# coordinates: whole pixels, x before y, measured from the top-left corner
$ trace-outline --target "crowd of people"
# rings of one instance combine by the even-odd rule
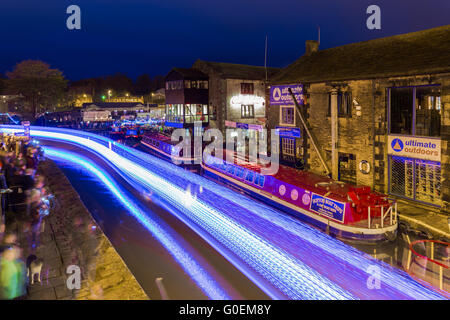
[[[0,149],[0,200],[1,209],[0,224],[0,299],[23,299],[26,295],[27,278],[26,265],[23,259],[23,251],[33,254],[39,243],[39,236],[43,230],[46,217],[49,213],[51,196],[47,193],[44,177],[36,172],[41,152],[39,147],[26,137],[3,134],[1,138]],[[27,241],[19,242],[19,236]]]

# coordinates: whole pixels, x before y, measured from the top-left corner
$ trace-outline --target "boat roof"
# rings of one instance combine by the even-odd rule
[[[277,173],[271,175],[276,179],[287,183],[310,191],[322,195],[341,201],[346,201],[348,197],[347,193],[359,187],[343,182],[334,180],[328,177],[313,173],[308,171],[304,171],[280,164]],[[235,164],[255,172],[261,173],[261,168],[270,166],[270,164],[266,165],[258,163],[258,164],[248,162],[248,158],[246,156],[246,162],[237,162],[238,158],[234,152],[226,150],[224,152],[224,157],[228,153],[234,153],[234,164]]]

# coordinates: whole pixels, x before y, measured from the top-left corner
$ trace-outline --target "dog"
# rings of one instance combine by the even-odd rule
[[[37,280],[40,284],[41,280],[41,272],[43,264],[43,260],[39,258],[38,258],[34,255],[30,255],[27,259],[26,265],[27,267],[27,276],[29,277],[29,281],[32,286],[34,283],[34,277],[37,273]]]

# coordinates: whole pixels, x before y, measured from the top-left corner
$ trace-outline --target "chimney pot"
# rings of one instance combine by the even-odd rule
[[[305,51],[305,55],[309,55],[318,51],[319,49],[319,42],[316,40],[306,40],[305,45],[306,49]]]

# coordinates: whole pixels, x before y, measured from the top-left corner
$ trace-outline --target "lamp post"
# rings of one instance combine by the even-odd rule
[[[108,102],[110,102],[112,91],[110,90],[108,90]]]

